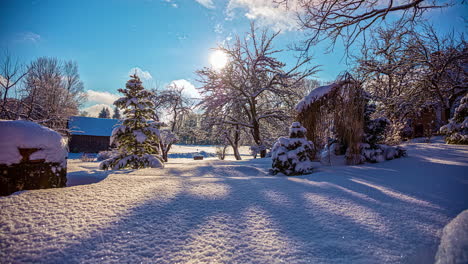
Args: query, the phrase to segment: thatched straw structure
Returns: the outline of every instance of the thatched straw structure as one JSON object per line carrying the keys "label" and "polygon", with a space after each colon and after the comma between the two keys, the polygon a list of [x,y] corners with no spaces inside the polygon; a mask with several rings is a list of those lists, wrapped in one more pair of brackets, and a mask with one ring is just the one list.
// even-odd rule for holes
{"label": "thatched straw structure", "polygon": [[334,83],[330,85],[317,88],[299,102],[296,107],[298,114],[296,119],[307,129],[307,138],[313,141],[317,148],[323,148],[328,142],[329,138],[335,139],[345,147],[346,151],[346,163],[352,165],[360,163],[360,143],[362,142],[364,126],[364,110],[367,99],[364,92],[361,87],[360,83],[353,79],[349,73],[345,73]]}

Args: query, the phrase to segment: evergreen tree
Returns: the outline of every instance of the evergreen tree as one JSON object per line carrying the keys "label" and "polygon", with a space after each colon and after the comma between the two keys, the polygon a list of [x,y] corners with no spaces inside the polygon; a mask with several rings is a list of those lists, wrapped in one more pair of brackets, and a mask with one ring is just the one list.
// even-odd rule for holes
{"label": "evergreen tree", "polygon": [[113,130],[111,138],[111,143],[115,142],[117,145],[117,154],[101,163],[100,169],[114,169],[129,168],[136,169],[148,167],[157,168],[163,167],[163,161],[159,155],[159,123],[151,120],[154,115],[154,105],[150,98],[152,98],[152,94],[144,88],[138,76],[132,75],[125,88],[118,91],[125,95],[113,103],[114,105],[123,110],[125,116],[120,125]]}
{"label": "evergreen tree", "polygon": [[314,147],[312,142],[307,140],[305,135],[307,130],[298,122],[293,122],[289,130],[289,137],[280,137],[274,145],[272,149],[272,165],[273,169],[271,171],[273,174],[282,173],[289,176],[292,175],[298,175],[312,173],[312,161],[314,154]]}
{"label": "evergreen tree", "polygon": [[448,124],[440,128],[440,132],[448,136],[445,139],[446,143],[451,144],[457,144],[468,145],[468,92],[461,100],[459,106],[455,110],[454,116],[450,119]]}
{"label": "evergreen tree", "polygon": [[104,106],[98,116],[98,118],[110,118],[110,112],[108,108],[105,107]]}
{"label": "evergreen tree", "polygon": [[121,119],[121,116],[120,111],[118,107],[115,107],[114,109],[114,113],[112,117],[114,119]]}

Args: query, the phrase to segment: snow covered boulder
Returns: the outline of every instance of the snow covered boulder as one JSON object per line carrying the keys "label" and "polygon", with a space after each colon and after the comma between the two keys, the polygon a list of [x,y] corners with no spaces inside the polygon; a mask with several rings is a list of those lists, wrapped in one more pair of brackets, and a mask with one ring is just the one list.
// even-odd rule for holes
{"label": "snow covered boulder", "polygon": [[274,145],[272,149],[272,169],[271,171],[273,174],[282,173],[289,176],[294,175],[299,175],[311,173],[312,169],[312,160],[314,156],[314,148],[312,143],[305,138],[306,130],[299,122],[293,122],[289,131],[289,137],[280,137]]}
{"label": "snow covered boulder", "polygon": [[437,264],[457,264],[468,263],[468,210],[465,210],[456,217],[448,224],[444,227],[442,236],[440,244],[436,255],[435,262]]}
{"label": "snow covered boulder", "polygon": [[22,190],[62,187],[66,186],[67,146],[67,142],[59,133],[35,123],[21,120],[13,121],[0,120],[0,195],[8,195],[14,192]]}

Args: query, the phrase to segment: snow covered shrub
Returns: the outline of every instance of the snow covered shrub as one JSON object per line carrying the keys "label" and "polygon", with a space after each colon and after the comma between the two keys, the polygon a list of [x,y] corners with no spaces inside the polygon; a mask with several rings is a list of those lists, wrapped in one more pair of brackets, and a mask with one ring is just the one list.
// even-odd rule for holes
{"label": "snow covered shrub", "polygon": [[118,151],[114,150],[110,150],[108,151],[101,151],[97,154],[96,159],[98,161],[103,161],[110,158],[115,156],[118,155]]}
{"label": "snow covered shrub", "polygon": [[384,134],[388,125],[390,125],[390,121],[387,118],[381,117],[375,119],[371,119],[372,114],[376,111],[376,106],[372,103],[367,103],[365,107],[364,118],[364,136],[363,141],[373,147],[384,140]]}
{"label": "snow covered shrub", "polygon": [[461,100],[460,105],[456,109],[453,118],[450,119],[448,124],[440,128],[440,133],[447,135],[445,139],[446,143],[451,144],[459,144],[468,145],[468,93]]}
{"label": "snow covered shrub", "polygon": [[289,176],[294,175],[309,174],[312,170],[312,160],[314,156],[314,150],[313,143],[305,138],[306,130],[299,122],[293,122],[289,131],[289,137],[280,137],[274,145],[272,149],[272,169],[271,171],[273,174],[282,173]]}
{"label": "snow covered shrub", "polygon": [[267,149],[267,147],[263,145],[253,145],[255,146],[250,146],[250,154],[255,158],[257,158],[257,155],[261,153],[262,151],[266,151]]}
{"label": "snow covered shrub", "polygon": [[86,162],[90,162],[94,161],[95,157],[95,155],[90,153],[83,153],[80,158],[81,161]]}
{"label": "snow covered shrub", "polygon": [[373,147],[366,143],[361,144],[361,148],[362,162],[368,162],[375,163],[402,157],[406,156],[406,149],[399,146],[396,147],[380,144],[373,146]]}
{"label": "snow covered shrub", "polygon": [[66,175],[68,150],[66,140],[57,132],[33,122],[20,120],[12,121],[0,120],[0,195],[8,195],[14,192],[22,190],[62,187],[66,185],[67,179]]}
{"label": "snow covered shrub", "polygon": [[217,146],[215,150],[216,155],[220,160],[224,160],[226,155],[226,151],[228,147],[228,145],[224,145],[220,146]]}
{"label": "snow covered shrub", "polygon": [[139,77],[134,74],[126,84],[126,89],[119,89],[119,92],[124,93],[123,97],[113,103],[122,110],[125,117],[120,125],[114,128],[111,138],[111,144],[116,142],[118,154],[101,162],[100,168],[105,170],[110,169],[116,169],[129,168],[136,169],[148,167],[157,168],[163,167],[163,161],[159,155],[159,123],[150,120],[155,115],[153,102],[150,99],[152,94],[143,87]]}

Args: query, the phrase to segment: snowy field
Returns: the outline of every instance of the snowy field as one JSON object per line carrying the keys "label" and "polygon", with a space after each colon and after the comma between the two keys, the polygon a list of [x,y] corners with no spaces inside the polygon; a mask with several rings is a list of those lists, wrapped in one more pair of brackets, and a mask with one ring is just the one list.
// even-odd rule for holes
{"label": "snowy field", "polygon": [[[0,263],[251,263],[432,263],[440,238],[442,228],[461,211],[468,208],[468,147],[442,144],[413,143],[408,145],[408,157],[377,164],[367,164],[359,166],[321,167],[312,175],[289,177],[268,175],[271,159],[235,161],[222,161],[212,158],[202,161],[187,159],[170,159],[164,170],[146,169],[135,171],[103,172],[98,170],[98,163],[69,160],[69,179],[74,179],[72,185],[92,182],[96,183],[57,189],[26,191],[0,198]],[[177,146],[179,153],[197,152],[198,147]],[[203,150],[213,153],[215,148]]]}

